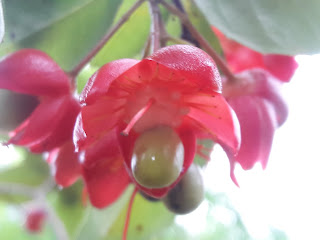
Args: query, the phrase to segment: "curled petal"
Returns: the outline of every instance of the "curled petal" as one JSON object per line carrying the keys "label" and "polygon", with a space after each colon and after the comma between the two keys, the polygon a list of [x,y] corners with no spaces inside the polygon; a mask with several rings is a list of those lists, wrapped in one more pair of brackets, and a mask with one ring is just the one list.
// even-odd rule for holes
{"label": "curled petal", "polygon": [[266,167],[272,144],[274,132],[277,126],[275,110],[271,104],[267,101],[258,97],[253,98],[249,96],[242,97],[231,99],[229,102],[237,114],[241,127],[241,134],[242,140],[240,149],[237,155],[233,159],[233,161],[240,163],[243,169],[251,169],[256,162],[260,162],[264,168]]}
{"label": "curled petal", "polygon": [[114,202],[122,193],[130,182],[130,179],[125,168],[117,139],[118,130],[114,129],[112,131],[105,135],[100,139],[87,146],[86,149],[81,152],[81,158],[82,172],[86,186],[91,202],[95,207],[102,208]]}
{"label": "curled petal", "polygon": [[49,164],[52,174],[55,178],[56,183],[63,187],[67,187],[71,185],[76,182],[80,175],[81,171],[79,160],[79,154],[75,152],[75,149],[72,141],[69,141],[59,148],[54,150],[50,152],[47,160]]}
{"label": "curled petal", "polygon": [[109,132],[109,133],[105,134],[98,140],[94,142],[84,150],[84,155],[82,161],[82,165],[88,168],[93,167],[98,161],[103,159],[104,162],[113,161],[113,159],[117,159],[121,158],[121,152],[120,147],[118,141],[118,135],[119,133],[116,127]]}
{"label": "curled petal", "polygon": [[236,75],[238,80],[234,83],[224,83],[224,89],[223,94],[228,100],[234,98],[245,96],[250,96],[255,97],[262,98],[268,101],[272,104],[275,109],[277,116],[278,127],[284,123],[286,119],[288,114],[288,110],[287,105],[281,93],[281,82],[275,78],[268,72],[262,69],[253,69],[251,70],[244,71]]}
{"label": "curled petal", "polygon": [[265,69],[267,71],[275,77],[283,82],[289,82],[298,66],[298,65],[293,56],[282,55],[276,54],[263,54],[255,51],[230,39],[225,36],[216,28],[212,28],[215,33],[219,39],[223,49],[226,59],[232,70],[236,73],[247,70],[257,68]]}
{"label": "curled petal", "polygon": [[254,93],[253,95],[261,97],[266,99],[272,104],[275,109],[276,114],[277,118],[278,126],[280,126],[284,123],[287,118],[288,114],[288,110],[287,105],[281,93],[281,85],[279,81],[267,72],[263,70],[259,69],[255,69],[253,70],[244,72],[239,75],[244,79],[252,79],[254,82]]}
{"label": "curled petal", "polygon": [[68,77],[65,73],[48,55],[41,51],[34,49],[23,49],[4,58],[0,63],[0,88],[6,89],[17,92],[37,96],[55,96],[63,94],[68,94],[70,91],[70,81]]}
{"label": "curled petal", "polygon": [[50,98],[43,101],[34,111],[29,118],[26,119],[20,126],[10,133],[11,138],[9,139],[8,144],[14,144],[28,147],[31,151],[37,153],[45,151],[49,151],[61,145],[67,140],[71,139],[75,120],[80,108],[78,101],[71,96],[66,95],[62,97],[54,99]]}
{"label": "curled petal", "polygon": [[209,55],[202,50],[198,48],[188,45],[173,45],[161,49],[157,51],[149,57],[147,58],[162,65],[174,70],[181,75],[185,77],[189,81],[194,83],[204,90],[208,90],[217,92],[221,92],[221,81],[219,73],[216,65]]}
{"label": "curled petal", "polygon": [[104,95],[108,92],[109,87],[112,82],[127,70],[140,61],[132,59],[120,59],[115,61],[114,61],[107,64],[102,67],[90,78],[82,92],[80,96],[80,103],[92,104],[95,100]]}
{"label": "curled petal", "polygon": [[117,158],[109,159],[107,158],[97,159],[97,163],[91,167],[82,166],[82,171],[85,183],[89,196],[92,205],[98,208],[102,208],[107,206],[111,204],[118,199],[130,182],[130,179],[125,168],[123,164],[123,160],[121,156],[117,156]]}
{"label": "curled petal", "polygon": [[192,103],[192,107],[187,115],[187,117],[195,121],[199,126],[201,136],[206,131],[214,141],[219,143],[225,148],[229,148],[235,155],[239,148],[241,139],[240,134],[240,129],[239,124],[237,118],[232,109],[228,104],[224,98],[220,94],[216,94],[211,97],[193,97],[188,100],[189,104]]}
{"label": "curled petal", "polygon": [[294,57],[290,56],[274,54],[268,54],[263,57],[265,68],[267,70],[273,75],[282,81],[287,82],[289,82],[298,66],[297,62],[295,61]]}

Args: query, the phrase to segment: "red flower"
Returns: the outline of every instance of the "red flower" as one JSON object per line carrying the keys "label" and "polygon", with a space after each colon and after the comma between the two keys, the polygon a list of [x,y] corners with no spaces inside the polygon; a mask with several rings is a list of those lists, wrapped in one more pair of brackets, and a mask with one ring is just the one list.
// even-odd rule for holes
{"label": "red flower", "polygon": [[234,163],[237,162],[245,169],[251,169],[256,162],[260,162],[264,168],[266,167],[273,140],[273,136],[276,129],[283,124],[287,117],[288,112],[286,104],[280,93],[281,82],[275,78],[266,71],[262,69],[256,69],[243,72],[237,75],[236,82],[229,81],[224,83],[224,92],[223,94],[236,113],[240,123],[241,129],[241,145],[238,155],[230,157],[231,165],[231,173],[232,179],[236,182],[233,172]]}
{"label": "red flower", "polygon": [[6,89],[20,93],[38,97],[40,103],[32,113],[23,123],[10,133],[10,138],[7,144],[14,144],[24,146],[28,148],[35,153],[50,151],[48,161],[58,184],[64,186],[68,186],[76,180],[80,173],[80,167],[78,161],[78,154],[74,152],[74,147],[72,141],[73,130],[76,118],[80,110],[80,105],[78,100],[73,96],[69,77],[49,56],[39,50],[31,49],[24,49],[9,55],[0,62],[0,88]]}
{"label": "red flower", "polygon": [[28,211],[27,217],[25,222],[25,226],[27,230],[31,233],[38,233],[42,231],[44,223],[45,220],[47,215],[44,209],[38,208],[40,209],[34,209],[29,212]]}
{"label": "red flower", "polygon": [[262,54],[253,50],[234,41],[230,39],[223,35],[220,31],[215,28],[212,28],[216,34],[219,39],[224,53],[227,61],[231,69],[236,73],[246,70],[256,68],[261,68],[266,70],[274,76],[280,80],[284,82],[289,82],[295,71],[298,66],[297,62],[295,61],[294,57],[290,56],[275,54]]}
{"label": "red flower", "polygon": [[[82,169],[85,182],[92,204],[97,207],[103,207],[115,201],[131,180],[139,189],[151,196],[158,198],[163,196],[175,185],[188,169],[194,158],[196,147],[196,139],[208,138],[220,143],[229,154],[237,152],[239,145],[239,132],[238,123],[233,112],[221,94],[221,83],[219,74],[214,62],[205,52],[192,46],[174,45],[159,50],[149,57],[140,61],[129,59],[122,59],[108,63],[101,68],[91,77],[83,91],[80,98],[83,105],[75,127],[74,140],[77,147],[83,153]],[[175,182],[162,188],[149,188],[139,185],[132,173],[132,160],[135,144],[140,137],[150,130],[161,126],[165,126],[173,131],[180,139],[184,147],[183,168]]]}
{"label": "red flower", "polygon": [[72,138],[72,133],[75,120],[80,108],[78,101],[72,96],[71,92],[70,79],[65,73],[51,58],[41,51],[33,49],[24,49],[9,55],[0,62],[0,88],[9,90],[38,97],[40,103],[30,116],[19,126],[15,130],[10,133],[10,138],[7,144],[14,144],[27,147],[33,152],[37,153],[51,150],[61,145],[67,140]]}

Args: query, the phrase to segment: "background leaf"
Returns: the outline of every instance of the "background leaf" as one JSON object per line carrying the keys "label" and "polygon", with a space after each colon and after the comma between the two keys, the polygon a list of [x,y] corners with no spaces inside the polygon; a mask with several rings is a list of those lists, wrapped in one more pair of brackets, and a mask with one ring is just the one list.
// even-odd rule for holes
{"label": "background leaf", "polygon": [[21,48],[36,48],[46,52],[66,70],[70,70],[80,59],[82,59],[107,31],[112,23],[116,12],[122,1],[104,0],[53,0],[49,1],[35,0],[5,0],[5,20],[7,25],[6,42],[2,45],[0,53],[2,55],[14,50],[18,47]]}
{"label": "background leaf", "polygon": [[222,49],[221,47],[218,39],[212,30],[210,25],[207,19],[206,18],[196,5],[193,0],[182,0],[183,5],[185,10],[189,17],[192,23],[197,29],[201,34],[209,43],[219,54],[222,54]]}
{"label": "background leaf", "polygon": [[110,228],[118,217],[120,213],[125,206],[128,201],[133,190],[130,186],[125,192],[117,201],[108,207],[103,209],[97,209],[91,206],[87,207],[86,215],[82,222],[79,226],[77,233],[75,237],[76,240],[86,240],[91,239],[98,240],[103,239],[106,235]]}
{"label": "background leaf", "polygon": [[[9,168],[0,168],[0,182],[4,184],[4,183],[8,183],[8,184],[12,183],[21,184],[29,186],[38,186],[44,182],[49,176],[49,171],[48,164],[43,160],[41,155],[30,154],[27,150],[17,147],[15,149],[19,155],[20,161],[19,160]],[[13,203],[14,202],[21,202],[29,199],[19,195],[14,195],[0,194],[0,200],[9,202]]]}
{"label": "background leaf", "polygon": [[2,42],[4,35],[5,29],[4,20],[3,13],[3,9],[1,0],[0,1],[0,43]]}
{"label": "background leaf", "polygon": [[316,0],[301,1],[299,0],[267,0],[269,1],[258,0],[254,1],[250,0],[244,0],[240,1],[236,0],[197,0],[197,4],[211,24],[221,30],[227,36],[251,48],[263,53],[275,53],[292,55],[301,54],[311,54],[320,52],[320,29],[319,25],[320,17],[320,1]]}
{"label": "background leaf", "polygon": [[[132,209],[129,227],[127,240],[135,240],[154,239],[150,236],[156,236],[160,232],[164,230],[172,224],[174,219],[174,214],[168,211],[161,201],[153,202],[147,200],[138,193],[135,197]],[[114,223],[110,229],[106,238],[106,240],[121,240],[128,206],[127,205],[122,209],[121,213]]]}
{"label": "background leaf", "polygon": [[[139,58],[144,47],[149,34],[150,22],[150,18],[148,6],[148,3],[146,2],[139,7],[131,16],[126,22],[108,42],[105,46],[97,55],[93,60],[91,64],[99,67],[106,63],[117,59],[124,58]],[[115,18],[114,22],[117,22],[121,17],[135,2],[131,0],[124,0]]]}
{"label": "background leaf", "polygon": [[86,215],[88,208],[83,205],[82,200],[82,192],[83,186],[82,182],[78,181],[78,182],[70,187],[59,190],[57,189],[49,194],[48,199],[49,203],[54,209],[56,213],[60,219],[64,224],[65,228],[70,236],[70,239],[74,239],[74,238],[77,233],[79,226],[82,222]]}

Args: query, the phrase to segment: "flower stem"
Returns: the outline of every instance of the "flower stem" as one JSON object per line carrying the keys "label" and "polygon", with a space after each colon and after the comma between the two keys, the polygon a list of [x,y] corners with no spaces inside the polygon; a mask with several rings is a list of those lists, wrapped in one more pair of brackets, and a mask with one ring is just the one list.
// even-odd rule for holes
{"label": "flower stem", "polygon": [[125,224],[123,232],[122,240],[126,240],[129,226],[130,218],[132,210],[133,203],[135,198],[136,194],[138,191],[137,187],[135,187],[133,192],[130,198],[129,204],[128,206],[127,213],[126,217]]}
{"label": "flower stem", "polygon": [[150,9],[150,13],[152,21],[151,29],[150,34],[150,53],[152,53],[156,51],[161,48],[160,41],[160,25],[161,17],[159,8],[157,4],[156,0],[149,0]]}
{"label": "flower stem", "polygon": [[160,0],[161,4],[170,12],[178,17],[183,24],[190,32],[193,36],[199,43],[210,56],[211,56],[218,66],[228,79],[232,81],[236,78],[232,72],[224,61],[216,52],[210,45],[204,37],[198,31],[193,25],[186,14],[181,11],[174,6],[162,0]]}
{"label": "flower stem", "polygon": [[132,14],[145,0],[138,0],[121,18],[107,33],[93,49],[68,73],[74,79],[88,62],[90,62],[92,59],[101,49],[110,39],[119,29],[130,17]]}

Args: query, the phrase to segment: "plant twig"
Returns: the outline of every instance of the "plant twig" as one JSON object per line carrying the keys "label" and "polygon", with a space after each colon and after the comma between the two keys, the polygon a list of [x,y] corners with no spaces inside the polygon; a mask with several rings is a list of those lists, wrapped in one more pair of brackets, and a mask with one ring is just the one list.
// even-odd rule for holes
{"label": "plant twig", "polygon": [[69,73],[70,76],[74,79],[88,62],[90,62],[92,59],[119,29],[130,17],[132,14],[145,0],[138,0],[121,18],[108,32],[92,50],[72,69]]}
{"label": "plant twig", "polygon": [[149,0],[150,9],[150,13],[152,21],[150,33],[150,52],[152,53],[156,51],[161,48],[160,41],[160,22],[161,20],[160,11],[156,0]]}
{"label": "plant twig", "polygon": [[224,61],[216,52],[210,45],[207,41],[198,31],[193,25],[186,14],[182,12],[174,6],[162,0],[159,0],[162,5],[169,11],[173,14],[177,16],[180,20],[190,32],[203,48],[213,59],[224,74],[230,81],[237,79]]}
{"label": "plant twig", "polygon": [[56,235],[56,239],[63,240],[68,240],[69,238],[68,234],[65,227],[63,223],[57,215],[55,211],[51,206],[51,205],[47,203],[46,199],[41,199],[43,200],[42,203],[48,215],[48,220],[50,223],[50,224],[54,230],[54,231]]}
{"label": "plant twig", "polygon": [[28,186],[23,184],[13,183],[6,183],[2,182],[1,184],[0,182],[0,194],[18,195],[25,196],[32,198],[33,198],[37,197],[39,192],[38,191],[35,187]]}

